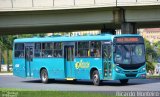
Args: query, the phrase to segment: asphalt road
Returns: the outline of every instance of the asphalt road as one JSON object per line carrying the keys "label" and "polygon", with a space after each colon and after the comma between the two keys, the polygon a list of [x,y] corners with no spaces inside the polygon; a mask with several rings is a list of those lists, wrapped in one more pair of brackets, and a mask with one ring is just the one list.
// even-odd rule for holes
{"label": "asphalt road", "polygon": [[128,85],[121,85],[119,81],[103,81],[102,85],[100,86],[94,86],[91,81],[80,81],[80,80],[76,82],[71,81],[59,80],[52,80],[47,84],[45,84],[41,83],[40,79],[26,78],[21,78],[10,75],[0,75],[0,88],[16,88],[25,89],[42,90],[49,90],[72,91],[160,91],[160,79],[133,79],[129,81]]}

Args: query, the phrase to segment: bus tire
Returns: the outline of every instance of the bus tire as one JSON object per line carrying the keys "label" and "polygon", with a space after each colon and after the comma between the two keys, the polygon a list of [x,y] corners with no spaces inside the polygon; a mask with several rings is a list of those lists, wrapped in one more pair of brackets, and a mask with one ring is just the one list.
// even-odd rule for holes
{"label": "bus tire", "polygon": [[94,70],[92,74],[92,80],[94,85],[99,86],[100,84],[100,79],[99,72],[96,70]]}
{"label": "bus tire", "polygon": [[41,72],[41,79],[42,83],[48,83],[48,79],[49,81],[48,77],[48,73],[46,69],[42,69]]}
{"label": "bus tire", "polygon": [[119,81],[122,83],[120,84],[127,84],[129,80],[127,79],[123,79]]}

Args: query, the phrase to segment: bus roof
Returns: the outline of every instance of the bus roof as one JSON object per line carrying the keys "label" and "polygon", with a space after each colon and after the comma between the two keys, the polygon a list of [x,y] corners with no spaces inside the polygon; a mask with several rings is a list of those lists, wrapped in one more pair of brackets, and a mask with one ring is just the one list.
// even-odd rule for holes
{"label": "bus roof", "polygon": [[114,37],[130,36],[141,36],[137,34],[124,34],[118,35],[104,34],[106,35],[102,35],[90,36],[92,35],[88,36],[73,36],[69,37],[65,36],[53,37],[55,36],[51,37],[39,37],[27,38],[15,39],[14,42],[17,43],[32,42],[62,42],[77,41],[90,41],[105,40],[113,40]]}

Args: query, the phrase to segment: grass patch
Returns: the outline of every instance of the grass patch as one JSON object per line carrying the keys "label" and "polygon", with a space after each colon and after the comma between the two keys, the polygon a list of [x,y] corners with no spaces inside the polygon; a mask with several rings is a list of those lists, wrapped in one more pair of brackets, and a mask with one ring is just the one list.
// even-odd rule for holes
{"label": "grass patch", "polygon": [[[80,92],[66,91],[68,92],[62,91],[37,91],[33,90],[32,92],[32,90],[28,90],[22,89],[23,90],[19,89],[10,89],[0,88],[0,96],[5,97],[7,96],[4,96],[9,94],[11,95],[15,95],[11,97],[116,97],[116,95],[104,93],[94,92]],[[9,97],[8,95],[7,97]]]}
{"label": "grass patch", "polygon": [[160,75],[149,75],[145,78],[152,79],[160,79]]}

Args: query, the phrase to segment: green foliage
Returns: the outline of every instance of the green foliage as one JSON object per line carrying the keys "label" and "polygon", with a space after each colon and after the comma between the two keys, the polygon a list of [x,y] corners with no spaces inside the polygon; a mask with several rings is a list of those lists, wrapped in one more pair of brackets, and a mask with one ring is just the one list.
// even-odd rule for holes
{"label": "green foliage", "polygon": [[152,47],[149,41],[145,39],[146,55],[146,65],[147,71],[151,70],[155,70],[153,69],[155,68],[153,63],[151,62],[153,62],[152,57],[153,59],[157,58],[157,54],[154,49],[153,46]]}
{"label": "green foliage", "polygon": [[2,57],[4,64],[7,64],[8,58],[9,60],[9,64],[12,64],[12,50],[9,50],[9,58],[6,57],[8,57],[7,54],[7,50],[4,50],[2,56]]}
{"label": "green foliage", "polygon": [[153,44],[153,45],[155,48],[156,54],[157,52],[157,57],[160,57],[160,41]]}
{"label": "green foliage", "polygon": [[10,49],[11,50],[12,49],[14,37],[11,35],[2,35],[4,36],[0,36],[0,44],[2,47],[2,49]]}
{"label": "green foliage", "polygon": [[146,65],[147,73],[150,69],[152,72],[155,68],[152,62],[146,61]]}
{"label": "green foliage", "polygon": [[[14,35],[1,35],[0,38],[0,45],[1,49],[0,49],[2,53],[1,55],[0,53],[0,59],[2,59],[3,59],[5,65],[6,64],[11,64],[12,62],[12,51],[13,43],[14,39],[19,38],[28,38],[36,36],[41,37],[45,36],[47,34],[43,33],[39,33],[41,34],[28,34]],[[6,53],[8,50],[9,54],[9,55]],[[1,60],[0,61],[3,61]]]}
{"label": "green foliage", "polygon": [[154,46],[151,46],[150,42],[149,41],[145,39],[146,54],[147,59],[147,61],[150,55],[155,59],[156,57],[157,59],[157,54],[154,49]]}
{"label": "green foliage", "polygon": [[[153,59],[157,59],[157,54],[155,50],[154,49],[154,45],[152,46],[149,41],[145,39],[145,43],[146,51],[146,57],[147,61],[153,61],[151,60]],[[151,59],[151,58],[152,58],[152,59]]]}

